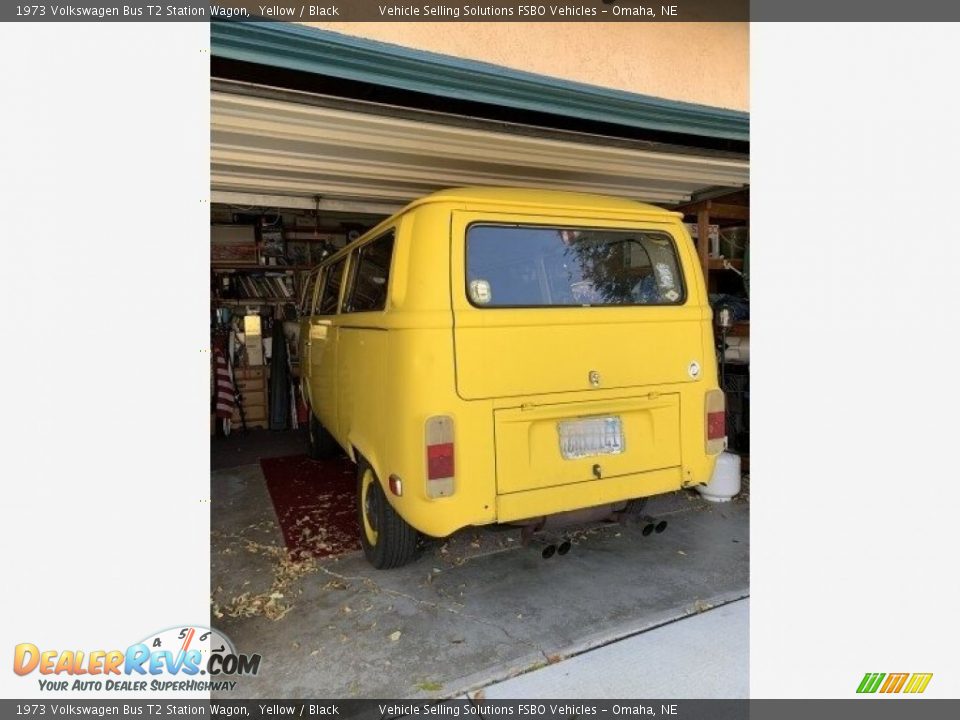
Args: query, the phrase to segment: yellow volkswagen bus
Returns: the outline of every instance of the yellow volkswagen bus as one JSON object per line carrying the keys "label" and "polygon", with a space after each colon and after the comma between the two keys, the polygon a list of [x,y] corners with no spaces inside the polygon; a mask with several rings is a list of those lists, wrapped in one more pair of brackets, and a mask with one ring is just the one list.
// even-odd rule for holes
{"label": "yellow volkswagen bus", "polygon": [[628,200],[584,194],[504,188],[465,188],[438,192],[414,202],[332,256],[310,274],[301,309],[301,379],[310,409],[310,455],[318,459],[342,449],[358,464],[357,503],[363,550],[376,568],[398,567],[414,557],[419,533],[442,538],[465,526],[517,522],[537,523],[551,516],[591,508],[621,509],[630,501],[709,481],[716,457],[725,448],[724,397],[718,387],[711,312],[695,248],[677,213]]}

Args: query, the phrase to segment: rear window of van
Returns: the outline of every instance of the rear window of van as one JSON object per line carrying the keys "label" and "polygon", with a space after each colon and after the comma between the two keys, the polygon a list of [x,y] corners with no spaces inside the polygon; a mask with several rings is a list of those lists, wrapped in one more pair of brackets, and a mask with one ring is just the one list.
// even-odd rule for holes
{"label": "rear window of van", "polygon": [[671,305],[682,304],[686,298],[683,277],[673,238],[664,232],[648,231],[475,224],[468,228],[466,237],[467,293],[471,303],[478,307],[517,307]]}

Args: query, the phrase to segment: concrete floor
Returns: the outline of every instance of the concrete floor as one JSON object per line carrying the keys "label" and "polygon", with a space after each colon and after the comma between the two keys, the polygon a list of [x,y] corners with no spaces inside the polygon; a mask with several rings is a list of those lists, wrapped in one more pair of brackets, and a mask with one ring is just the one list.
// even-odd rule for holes
{"label": "concrete floor", "polygon": [[281,431],[275,431],[259,428],[252,428],[244,432],[241,428],[234,428],[229,436],[217,435],[211,438],[211,469],[216,470],[255,464],[262,458],[281,457],[304,453],[307,442],[306,429]]}
{"label": "concrete floor", "polygon": [[[567,556],[544,561],[536,548],[521,546],[517,529],[467,529],[445,541],[429,541],[417,562],[395,571],[376,571],[357,553],[321,561],[288,563],[259,465],[246,465],[212,472],[212,625],[227,634],[241,651],[263,655],[260,676],[243,679],[229,698],[306,697],[453,697],[748,595],[749,513],[746,501],[713,506],[686,492],[652,499],[647,511],[670,522],[666,533],[642,538],[639,526],[593,525],[573,532],[574,548]],[[729,686],[733,697],[746,682],[745,658],[740,681]],[[644,654],[659,658],[655,634]]]}

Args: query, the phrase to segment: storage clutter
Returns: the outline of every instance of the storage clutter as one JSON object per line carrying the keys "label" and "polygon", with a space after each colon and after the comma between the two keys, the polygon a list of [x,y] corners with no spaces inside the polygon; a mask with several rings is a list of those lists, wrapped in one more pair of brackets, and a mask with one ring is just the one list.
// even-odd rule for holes
{"label": "storage clutter", "polygon": [[[310,269],[380,219],[373,217],[321,217],[318,211],[292,211],[216,205],[211,208],[211,345],[214,350],[211,368],[211,433],[229,434],[233,429],[297,429],[306,419],[306,408],[300,395],[297,308]],[[218,370],[216,359],[218,355],[224,365]]]}
{"label": "storage clutter", "polygon": [[[243,309],[243,314],[236,314],[228,308],[218,308],[213,315],[212,339],[215,357],[225,358],[227,382],[218,382],[214,389],[214,407],[229,407],[231,413],[219,412],[220,419],[230,421],[220,424],[219,429],[225,434],[236,428],[296,429],[299,425],[299,417],[296,411],[298,401],[297,370],[293,365],[296,361],[296,338],[288,338],[283,330],[286,311],[279,307],[267,306],[263,315],[257,307]],[[274,410],[278,405],[283,409],[279,417]],[[219,427],[214,422],[214,431]],[[279,329],[279,342],[276,334]]]}
{"label": "storage clutter", "polygon": [[[679,206],[700,258],[715,322],[714,327],[720,383],[726,397],[726,426],[729,449],[740,455],[744,470],[748,470],[749,436],[750,321],[749,284],[750,263],[749,202],[749,188],[720,194],[713,193]],[[707,241],[700,240],[702,234]]]}

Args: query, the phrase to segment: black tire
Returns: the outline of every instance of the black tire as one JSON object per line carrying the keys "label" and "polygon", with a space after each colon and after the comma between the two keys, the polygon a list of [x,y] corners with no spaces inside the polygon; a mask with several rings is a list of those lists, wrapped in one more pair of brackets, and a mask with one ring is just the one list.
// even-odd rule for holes
{"label": "black tire", "polygon": [[416,555],[418,538],[416,530],[404,521],[389,503],[378,478],[370,465],[360,457],[357,468],[357,504],[361,543],[367,560],[377,569],[387,569],[400,567],[410,562]]}
{"label": "black tire", "polygon": [[322,460],[329,459],[336,456],[338,449],[338,445],[332,436],[322,425],[315,415],[311,408],[309,412],[308,435],[308,455],[311,459],[318,460]]}

